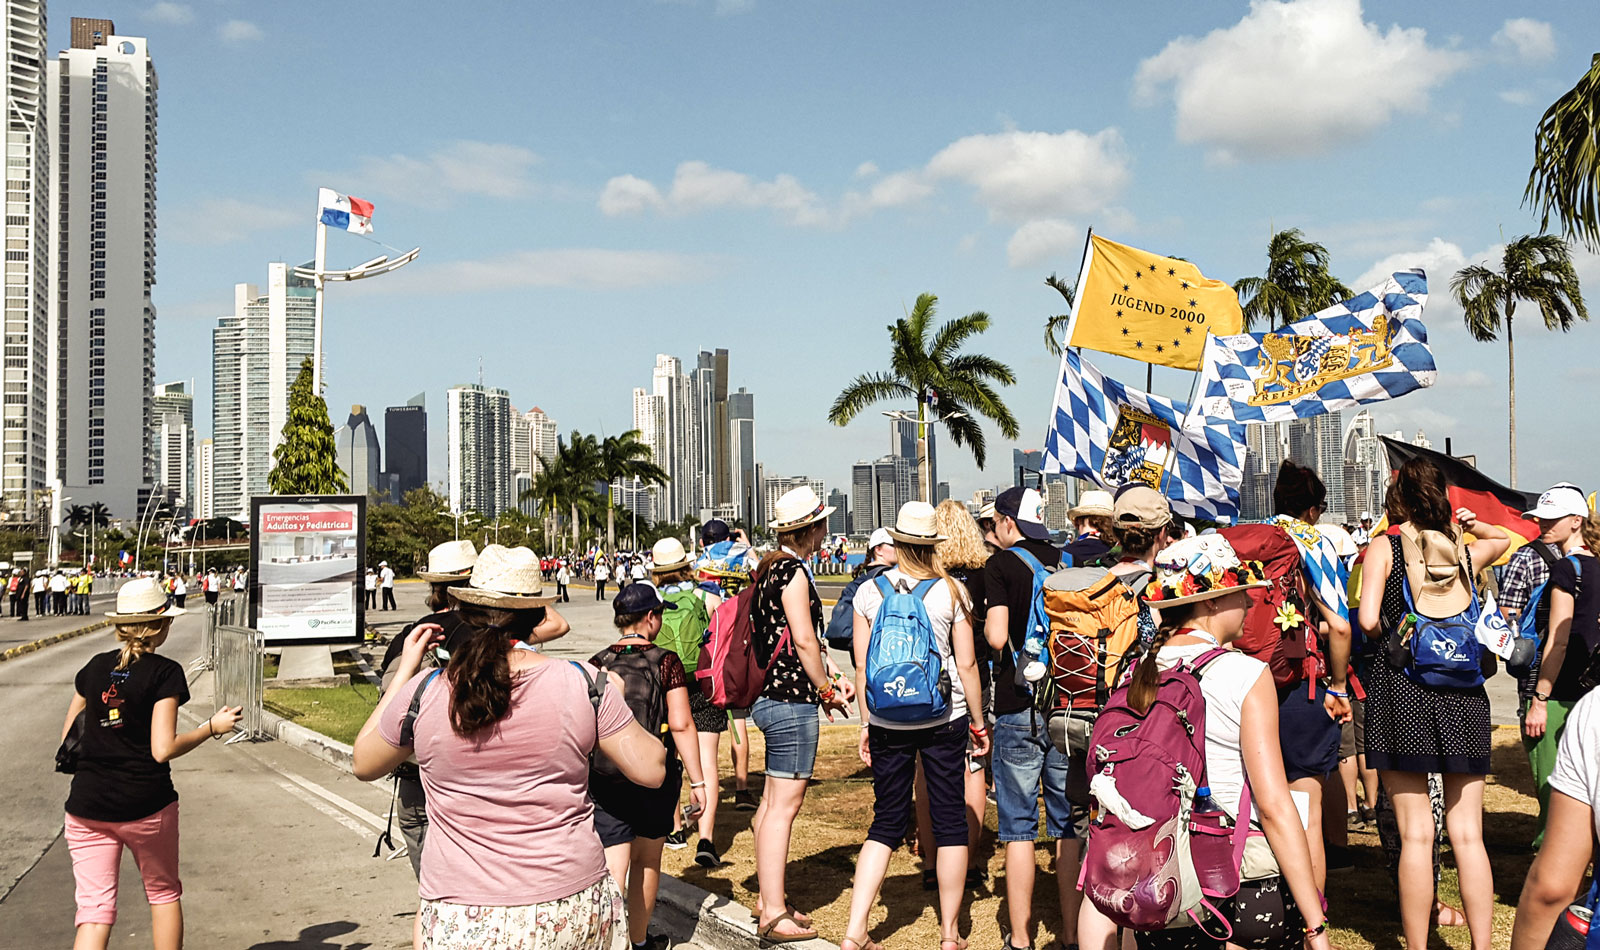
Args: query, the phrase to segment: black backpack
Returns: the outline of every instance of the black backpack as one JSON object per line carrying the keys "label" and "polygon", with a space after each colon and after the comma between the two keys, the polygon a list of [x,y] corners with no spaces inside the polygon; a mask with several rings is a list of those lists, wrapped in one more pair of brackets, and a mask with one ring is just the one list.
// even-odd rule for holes
{"label": "black backpack", "polygon": [[[665,745],[668,732],[666,702],[666,693],[661,680],[660,669],[662,658],[668,651],[652,645],[617,652],[609,647],[600,651],[591,658],[590,662],[604,671],[616,671],[623,683],[623,697],[637,722],[649,733],[662,738]],[[603,753],[596,750],[591,771],[607,778],[623,778],[620,768]]]}

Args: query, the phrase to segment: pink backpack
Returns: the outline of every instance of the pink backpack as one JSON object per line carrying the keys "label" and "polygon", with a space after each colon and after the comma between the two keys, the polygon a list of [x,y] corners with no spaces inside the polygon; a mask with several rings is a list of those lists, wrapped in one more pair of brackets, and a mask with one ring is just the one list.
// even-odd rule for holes
{"label": "pink backpack", "polygon": [[[768,666],[762,665],[757,658],[754,645],[753,604],[762,573],[757,573],[750,584],[733,597],[725,600],[711,613],[706,642],[701,651],[695,674],[707,699],[716,707],[726,709],[743,709],[752,706],[765,684]],[[773,653],[774,658],[789,644],[789,630],[785,627]]]}
{"label": "pink backpack", "polygon": [[1236,823],[1220,810],[1197,815],[1192,812],[1197,787],[1206,786],[1205,745],[1205,703],[1199,680],[1204,668],[1227,651],[1216,648],[1162,672],[1154,701],[1142,716],[1128,704],[1128,686],[1117,688],[1094,724],[1090,745],[1091,791],[1098,807],[1082,863],[1079,884],[1085,896],[1118,925],[1141,931],[1163,930],[1187,913],[1199,925],[1203,907],[1229,931],[1213,939],[1230,939],[1231,928],[1209,901],[1231,897],[1238,891],[1251,802],[1247,783],[1235,813],[1245,819]]}

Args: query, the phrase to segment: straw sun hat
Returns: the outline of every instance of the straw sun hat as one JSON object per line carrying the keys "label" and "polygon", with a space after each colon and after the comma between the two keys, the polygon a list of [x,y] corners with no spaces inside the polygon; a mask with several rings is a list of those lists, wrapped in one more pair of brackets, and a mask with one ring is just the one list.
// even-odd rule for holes
{"label": "straw sun hat", "polygon": [[1219,535],[1203,535],[1176,541],[1158,553],[1154,559],[1155,577],[1146,590],[1146,602],[1157,608],[1186,604],[1220,597],[1242,589],[1266,588],[1272,585],[1264,579],[1261,563],[1257,561],[1241,561],[1229,543]]}
{"label": "straw sun hat", "polygon": [[663,573],[677,570],[689,565],[691,560],[682,543],[673,536],[656,541],[651,550],[654,572]]}
{"label": "straw sun hat", "polygon": [[449,595],[465,603],[511,610],[543,607],[555,601],[555,597],[542,594],[542,575],[538,556],[527,547],[509,548],[491,543],[478,556],[467,585],[449,588]]}
{"label": "straw sun hat", "polygon": [[1425,616],[1436,618],[1451,617],[1467,609],[1473,598],[1460,540],[1438,531],[1417,529],[1409,523],[1400,527],[1405,574],[1416,610]]}
{"label": "straw sun hat", "polygon": [[923,501],[910,501],[903,505],[898,512],[896,526],[886,529],[888,534],[900,543],[927,545],[946,540],[947,536],[937,533],[935,508]]}
{"label": "straw sun hat", "polygon": [[478,559],[478,553],[472,541],[463,539],[445,542],[431,549],[428,556],[428,571],[417,571],[417,576],[425,581],[437,583],[446,583],[466,578],[470,573]]}
{"label": "straw sun hat", "polygon": [[116,610],[105,615],[115,622],[133,624],[175,617],[186,613],[185,609],[168,606],[170,602],[169,596],[155,578],[136,578],[125,583],[117,592]]}
{"label": "straw sun hat", "polygon": [[1114,502],[1112,494],[1103,490],[1087,490],[1082,493],[1079,503],[1068,511],[1069,518],[1075,519],[1080,517],[1097,516],[1112,517],[1114,509]]}
{"label": "straw sun hat", "polygon": [[810,486],[799,486],[782,495],[774,505],[774,519],[767,524],[774,532],[791,532],[827,518],[836,508],[824,504]]}

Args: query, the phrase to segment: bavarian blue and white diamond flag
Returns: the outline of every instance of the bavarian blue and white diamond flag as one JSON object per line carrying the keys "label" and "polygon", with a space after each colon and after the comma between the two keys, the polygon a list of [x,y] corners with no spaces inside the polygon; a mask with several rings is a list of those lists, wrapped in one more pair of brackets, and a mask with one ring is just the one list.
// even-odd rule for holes
{"label": "bavarian blue and white diamond flag", "polygon": [[1061,376],[1044,445],[1041,467],[1045,473],[1062,473],[1086,479],[1109,491],[1127,482],[1141,482],[1166,495],[1174,512],[1184,517],[1230,522],[1237,518],[1242,461],[1246,451],[1244,426],[1230,423],[1203,426],[1198,436],[1185,433],[1180,427],[1187,410],[1185,403],[1132,389],[1105,376],[1070,347],[1064,351]]}
{"label": "bavarian blue and white diamond flag", "polygon": [[1421,315],[1427,296],[1426,277],[1421,269],[1393,273],[1382,285],[1273,332],[1208,337],[1197,399],[1183,427],[1194,434],[1220,422],[1256,423],[1288,421],[1390,399],[1434,384],[1437,373]]}

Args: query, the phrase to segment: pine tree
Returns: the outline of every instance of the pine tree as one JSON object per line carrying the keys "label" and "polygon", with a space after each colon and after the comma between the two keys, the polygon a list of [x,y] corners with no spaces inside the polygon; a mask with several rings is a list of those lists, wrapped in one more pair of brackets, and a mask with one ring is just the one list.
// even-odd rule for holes
{"label": "pine tree", "polygon": [[275,465],[269,474],[269,487],[275,495],[310,495],[335,494],[347,491],[345,476],[337,466],[335,440],[325,401],[314,389],[312,359],[306,356],[289,393],[288,416],[283,429],[281,442],[274,452]]}

